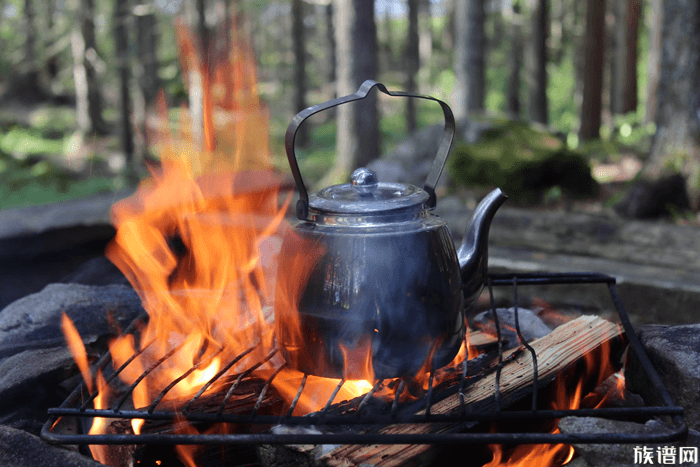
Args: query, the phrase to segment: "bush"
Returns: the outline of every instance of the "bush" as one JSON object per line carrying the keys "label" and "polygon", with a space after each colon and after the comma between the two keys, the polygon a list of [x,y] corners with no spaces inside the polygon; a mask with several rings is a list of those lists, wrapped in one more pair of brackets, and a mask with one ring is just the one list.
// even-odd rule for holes
{"label": "bush", "polygon": [[475,144],[460,144],[456,148],[449,167],[453,180],[465,186],[499,186],[510,196],[516,200],[531,202],[541,202],[545,193],[558,186],[564,194],[576,198],[595,196],[597,192],[597,182],[592,178],[590,168],[584,156],[570,149],[553,135],[529,127],[526,123],[500,120],[495,122],[495,126],[484,133],[481,140]]}

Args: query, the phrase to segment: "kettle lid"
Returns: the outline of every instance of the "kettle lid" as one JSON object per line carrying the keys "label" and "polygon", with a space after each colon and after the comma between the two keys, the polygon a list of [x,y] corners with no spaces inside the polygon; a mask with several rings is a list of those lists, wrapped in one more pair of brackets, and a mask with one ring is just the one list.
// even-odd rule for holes
{"label": "kettle lid", "polygon": [[379,182],[376,173],[366,168],[358,168],[352,174],[350,183],[327,187],[311,195],[309,199],[309,209],[325,214],[368,215],[422,210],[428,207],[429,195],[426,191],[411,184],[391,183]]}

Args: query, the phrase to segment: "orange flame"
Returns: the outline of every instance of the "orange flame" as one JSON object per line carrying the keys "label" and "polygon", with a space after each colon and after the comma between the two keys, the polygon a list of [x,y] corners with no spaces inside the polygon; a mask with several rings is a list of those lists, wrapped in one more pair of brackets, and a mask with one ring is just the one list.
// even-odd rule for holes
{"label": "orange flame", "polygon": [[[560,374],[553,383],[554,391],[554,396],[550,403],[550,408],[555,410],[578,409],[585,405],[584,398],[584,388],[596,388],[608,377],[613,374],[617,375],[615,387],[593,404],[597,408],[605,406],[605,402],[614,391],[624,392],[624,377],[618,373],[612,354],[612,341],[607,341],[597,349],[585,348],[580,349],[583,356],[583,370],[573,385],[566,374]],[[571,461],[575,453],[573,446],[562,444],[540,444],[536,445],[520,445],[505,453],[501,445],[489,445],[494,457],[485,467],[526,467],[531,465],[546,466],[557,466],[564,465]],[[551,429],[550,433],[559,433],[558,419]]]}

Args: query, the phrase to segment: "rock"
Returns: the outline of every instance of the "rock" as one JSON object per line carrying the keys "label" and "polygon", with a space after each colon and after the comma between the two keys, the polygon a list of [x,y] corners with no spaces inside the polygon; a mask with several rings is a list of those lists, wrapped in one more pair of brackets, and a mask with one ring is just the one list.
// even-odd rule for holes
{"label": "rock", "polygon": [[436,154],[437,143],[443,130],[443,124],[436,124],[417,131],[398,144],[394,150],[383,157],[384,159],[401,161],[403,167],[411,167],[424,160],[429,159],[431,160],[435,158]]}
{"label": "rock", "polygon": [[[552,331],[533,311],[520,307],[518,307],[518,314],[519,326],[524,339],[528,341],[545,336]],[[507,342],[506,347],[509,348],[516,346],[518,342],[515,324],[515,308],[498,308],[496,310],[502,335]],[[477,328],[490,334],[496,335],[496,329],[492,311],[490,310],[478,314],[474,318],[474,323]]]}
{"label": "rock", "polygon": [[78,453],[70,451],[44,443],[40,438],[23,431],[0,425],[0,465],[16,467],[99,467],[103,465],[87,458]]}
{"label": "rock", "polygon": [[410,174],[399,161],[381,158],[382,159],[376,159],[367,164],[367,168],[374,171],[377,175],[377,177],[380,182],[393,183],[411,183],[412,177]]}
{"label": "rock", "polygon": [[85,262],[69,274],[65,276],[57,282],[99,286],[114,284],[129,285],[128,281],[122,272],[111,262],[104,256],[99,256]]}
{"label": "rock", "polygon": [[620,215],[630,218],[639,219],[660,217],[690,209],[690,205],[686,189],[686,183],[684,178],[680,173],[655,180],[641,179],[632,184],[625,193],[621,201],[613,207]]}
{"label": "rock", "polygon": [[22,352],[0,361],[0,423],[18,428],[38,434],[47,417],[47,409],[61,405],[67,394],[59,388],[59,384],[68,376],[77,371],[74,361],[67,347],[63,346],[48,349],[32,350]]}
{"label": "rock", "polygon": [[[635,330],[648,356],[675,404],[684,407],[684,419],[689,428],[700,429],[700,364],[700,324],[678,326],[646,325],[640,326]],[[647,405],[663,405],[650,381],[648,381],[637,357],[631,350],[627,368],[625,372],[628,390],[641,394]]]}
{"label": "rock", "polygon": [[124,285],[90,286],[75,284],[49,284],[41,291],[13,302],[0,312],[0,356],[6,357],[31,348],[44,348],[64,345],[64,340],[60,325],[63,311],[71,318],[80,334],[84,339],[90,336],[104,336],[119,332],[110,326],[110,320],[117,322],[122,329],[144,312],[139,297],[133,289]]}
{"label": "rock", "polygon": [[[642,461],[635,462],[635,447],[642,447],[651,448],[653,455],[653,465],[659,465],[656,448],[675,447],[677,457],[679,447],[698,447],[700,443],[700,433],[692,429],[686,439],[673,443],[669,442],[658,444],[573,444],[576,451],[588,464],[598,467],[620,467],[640,465]],[[589,417],[565,417],[559,421],[559,428],[564,434],[598,433],[608,432],[613,433],[650,434],[670,430],[663,423],[656,420],[649,420],[646,424]],[[685,463],[671,462],[672,465],[690,466],[699,464],[686,462]]]}

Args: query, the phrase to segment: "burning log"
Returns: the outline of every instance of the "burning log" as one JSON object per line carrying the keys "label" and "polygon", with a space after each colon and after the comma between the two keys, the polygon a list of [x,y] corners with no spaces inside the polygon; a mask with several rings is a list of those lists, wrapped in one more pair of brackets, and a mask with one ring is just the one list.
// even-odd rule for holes
{"label": "burning log", "polygon": [[[533,341],[530,345],[536,352],[539,372],[538,377],[538,387],[547,387],[558,375],[569,376],[581,373],[582,362],[600,357],[608,361],[612,350],[619,351],[624,347],[620,331],[615,324],[595,316],[583,316],[559,327],[546,337]],[[432,458],[434,447],[430,445],[344,445],[320,456],[316,461],[328,466],[373,465],[385,467],[409,464],[420,464],[422,459]],[[500,407],[506,408],[531,393],[534,379],[531,353],[521,347],[505,353],[500,375]],[[474,380],[465,391],[465,405],[467,413],[481,413],[495,410],[496,371],[490,371]],[[379,429],[378,434],[441,433],[456,428],[453,424],[414,424],[392,425]],[[450,414],[460,409],[459,395],[455,394],[435,403],[431,410],[431,414]],[[583,375],[581,384],[594,386],[612,374],[617,369],[611,364],[601,366],[592,374]],[[262,449],[291,449],[315,457],[319,450],[313,446],[277,448],[267,446]],[[270,458],[269,454],[260,458]]]}

